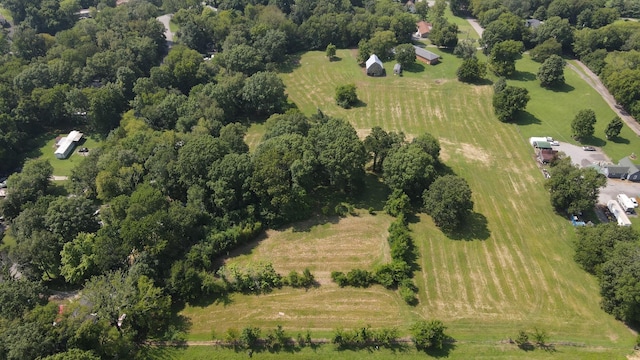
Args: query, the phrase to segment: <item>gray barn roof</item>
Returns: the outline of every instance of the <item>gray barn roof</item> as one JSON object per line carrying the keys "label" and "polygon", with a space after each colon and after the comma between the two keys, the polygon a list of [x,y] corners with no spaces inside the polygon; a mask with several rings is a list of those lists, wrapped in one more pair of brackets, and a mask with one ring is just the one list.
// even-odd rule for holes
{"label": "gray barn roof", "polygon": [[435,60],[440,58],[440,56],[427,50],[414,45],[414,48],[417,56],[421,57],[428,60]]}
{"label": "gray barn roof", "polygon": [[628,157],[624,157],[619,161],[619,165],[621,166],[625,166],[629,168],[629,173],[634,173],[640,171],[640,166],[637,165],[633,163],[632,162]]}

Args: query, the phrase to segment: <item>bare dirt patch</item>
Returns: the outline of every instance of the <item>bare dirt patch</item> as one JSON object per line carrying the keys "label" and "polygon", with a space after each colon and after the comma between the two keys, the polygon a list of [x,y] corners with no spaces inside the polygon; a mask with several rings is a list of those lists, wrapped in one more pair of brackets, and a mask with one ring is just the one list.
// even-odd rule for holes
{"label": "bare dirt patch", "polygon": [[461,155],[467,159],[489,166],[492,161],[492,156],[486,152],[488,151],[468,143],[455,143],[446,139],[440,139],[441,147],[441,157],[445,162],[453,157],[451,156],[459,156]]}

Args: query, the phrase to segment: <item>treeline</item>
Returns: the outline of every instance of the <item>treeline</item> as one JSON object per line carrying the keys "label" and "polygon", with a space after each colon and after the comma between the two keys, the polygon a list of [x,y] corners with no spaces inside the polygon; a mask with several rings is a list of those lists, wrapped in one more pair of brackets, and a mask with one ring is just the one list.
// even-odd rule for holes
{"label": "treeline", "polygon": [[626,323],[635,325],[640,322],[640,264],[638,260],[640,256],[640,235],[630,227],[621,227],[614,223],[608,223],[590,227],[578,228],[574,259],[586,271],[596,276],[599,282],[602,299],[601,304],[603,309]]}

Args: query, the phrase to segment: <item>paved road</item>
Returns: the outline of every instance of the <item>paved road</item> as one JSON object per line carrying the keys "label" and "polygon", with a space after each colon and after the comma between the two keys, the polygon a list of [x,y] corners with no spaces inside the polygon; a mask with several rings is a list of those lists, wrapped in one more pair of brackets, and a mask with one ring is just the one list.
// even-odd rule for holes
{"label": "paved road", "polygon": [[473,28],[477,33],[481,38],[484,30],[480,25],[476,18],[467,17],[466,19]]}
{"label": "paved road", "polygon": [[167,45],[170,49],[173,43],[173,38],[174,34],[173,33],[170,29],[170,22],[173,15],[174,14],[166,14],[155,18],[159,21],[164,25],[165,29],[165,35],[167,43]]}
{"label": "paved road", "polygon": [[573,70],[595,90],[600,94],[610,107],[627,125],[633,131],[640,137],[640,124],[623,109],[617,105],[617,102],[600,80],[597,75],[592,72],[588,67],[578,60],[572,60],[567,63],[568,67]]}

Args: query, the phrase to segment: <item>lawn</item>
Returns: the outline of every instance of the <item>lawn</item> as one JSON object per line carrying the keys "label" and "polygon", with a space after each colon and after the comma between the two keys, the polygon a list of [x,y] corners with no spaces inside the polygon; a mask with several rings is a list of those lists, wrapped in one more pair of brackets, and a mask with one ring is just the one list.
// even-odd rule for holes
{"label": "lawn", "polygon": [[48,159],[54,169],[53,174],[55,176],[70,176],[73,168],[83,160],[83,154],[78,152],[80,148],[85,147],[89,149],[89,150],[97,148],[100,146],[101,141],[95,138],[85,136],[81,145],[77,146],[68,158],[64,159],[57,159],[54,153],[56,148],[55,146],[57,137],[64,137],[68,134],[53,135],[49,134],[43,136],[44,145],[37,150],[36,156],[40,159]]}
{"label": "lawn", "polygon": [[[299,67],[282,75],[290,98],[305,114],[312,114],[319,108],[326,114],[349,120],[363,138],[373,126],[405,132],[409,138],[427,131],[439,138],[442,146],[441,157],[454,172],[467,180],[473,191],[474,213],[467,228],[452,239],[445,237],[425,214],[410,225],[420,254],[420,271],[415,274],[420,290],[418,307],[408,307],[394,292],[375,287],[367,289],[340,288],[321,280],[321,287],[309,291],[285,289],[263,296],[232,295],[230,303],[184,310],[192,323],[190,338],[204,339],[210,331],[253,324],[265,328],[281,324],[290,332],[310,330],[320,336],[328,336],[332,328],[370,324],[374,326],[396,326],[406,335],[410,324],[419,319],[441,319],[449,327],[448,331],[458,342],[448,356],[452,358],[488,357],[621,358],[632,351],[634,334],[600,309],[597,281],[574,264],[571,244],[575,236],[571,224],[551,210],[543,178],[533,159],[533,152],[525,139],[531,135],[549,135],[565,140],[572,109],[581,109],[591,88],[567,72],[568,83],[576,93],[553,93],[540,102],[536,97],[549,90],[535,89],[535,80],[522,84],[531,89],[532,101],[528,111],[541,121],[518,125],[500,123],[492,113],[492,85],[467,85],[454,80],[460,60],[442,51],[443,62],[435,66],[422,65],[400,77],[370,78],[356,63],[354,50],[340,50],[337,54],[341,61],[328,62],[321,51],[302,54]],[[308,265],[322,280],[329,270],[342,270],[354,264],[371,266],[387,256],[385,233],[389,219],[384,215],[371,216],[362,211],[359,216],[310,227],[301,233],[292,229],[268,232],[263,240],[231,262],[271,261],[279,272]],[[505,348],[500,341],[515,337],[520,329],[531,330],[535,327],[546,330],[551,341],[581,346],[562,348],[554,354],[540,351],[526,353]],[[363,105],[347,110],[336,106],[333,97],[335,86],[354,82]],[[534,73],[536,64],[525,58],[518,63],[518,71]],[[625,152],[623,145],[607,144],[604,148],[614,154]],[[360,250],[356,253],[331,250],[337,245]],[[594,109],[600,118],[611,118],[604,107]],[[600,98],[589,94],[589,105],[597,106]],[[392,74],[392,62],[384,65],[388,74]],[[201,358],[190,348],[188,358]],[[552,123],[553,114],[565,114]],[[332,352],[327,358],[345,354]],[[343,227],[359,229],[353,233]]]}

